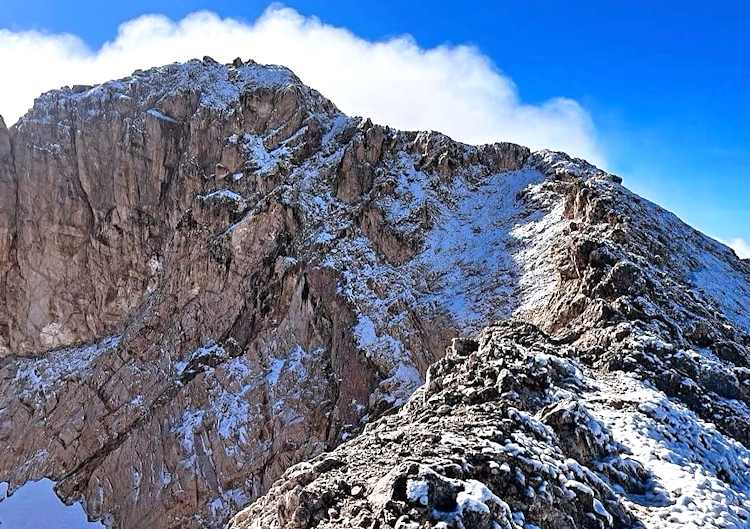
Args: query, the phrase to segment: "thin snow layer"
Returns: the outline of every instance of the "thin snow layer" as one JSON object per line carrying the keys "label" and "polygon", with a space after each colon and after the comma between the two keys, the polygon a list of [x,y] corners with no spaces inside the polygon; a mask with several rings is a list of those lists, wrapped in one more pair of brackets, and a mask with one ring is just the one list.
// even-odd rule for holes
{"label": "thin snow layer", "polygon": [[[289,154],[289,149],[284,145],[294,138],[289,138],[283,142],[281,146],[269,152],[265,147],[263,137],[254,134],[246,133],[240,138],[236,135],[230,136],[229,143],[240,143],[248,161],[252,162],[255,166],[255,174],[261,176],[272,173],[276,170],[279,165]],[[298,133],[304,130],[304,126]]]}
{"label": "thin snow layer", "polygon": [[303,401],[306,381],[310,376],[310,371],[316,364],[320,364],[325,353],[325,349],[320,347],[307,350],[298,344],[290,349],[284,358],[272,358],[265,378],[274,414],[282,421],[288,425],[301,420],[296,404]]}
{"label": "thin snow layer", "polygon": [[543,184],[531,184],[526,190],[528,198],[536,202],[541,209],[531,214],[524,222],[516,223],[510,235],[520,243],[518,250],[514,253],[513,258],[520,272],[517,288],[519,300],[514,312],[517,317],[533,321],[540,308],[544,307],[558,289],[559,275],[554,261],[551,256],[555,245],[555,241],[559,240],[567,224],[564,218],[564,202],[556,199],[543,189]]}
{"label": "thin snow layer", "polygon": [[307,370],[303,362],[309,359],[311,355],[319,358],[323,350],[319,348],[308,353],[306,350],[299,345],[294,345],[285,358],[272,358],[270,364],[270,368],[266,376],[267,383],[273,388],[278,385],[283,375],[287,377],[292,377],[293,379],[302,380],[308,376]]}
{"label": "thin snow layer", "polygon": [[[294,404],[301,399],[309,366],[319,363],[324,351],[321,347],[307,351],[299,345],[294,345],[284,358],[269,358],[267,370],[254,369],[249,360],[243,356],[232,358],[214,368],[210,368],[200,374],[199,379],[207,395],[206,402],[198,402],[184,410],[172,428],[173,433],[180,443],[184,455],[183,466],[195,466],[197,449],[210,450],[213,432],[229,456],[240,456],[240,450],[258,442],[249,429],[265,416],[263,401],[259,396],[264,387],[274,413],[282,422],[291,423],[299,420]],[[194,360],[211,354],[221,356],[226,353],[219,345],[212,343],[198,349],[189,356],[192,361],[176,365],[178,374],[184,374]]]}
{"label": "thin snow layer", "polygon": [[54,482],[46,478],[35,482],[28,482],[17,490],[7,497],[8,487],[6,483],[0,483],[0,529],[104,529],[104,525],[98,522],[89,522],[82,506],[78,503],[69,506],[64,504],[58,497],[54,491]]}
{"label": "thin snow layer", "polygon": [[[627,376],[620,376],[616,379],[598,384],[600,390],[589,397],[588,404],[593,414],[601,420],[616,440],[630,449],[632,458],[640,462],[654,477],[654,491],[649,497],[629,497],[632,507],[648,527],[656,529],[700,528],[707,529],[742,529],[750,526],[750,451],[736,441],[721,434],[714,426],[703,421],[682,405],[670,400],[661,392],[643,382]],[[657,500],[665,497],[666,501]]]}
{"label": "thin snow layer", "polygon": [[169,123],[179,123],[171,117],[166,115],[155,108],[151,108],[146,112],[151,116],[159,120],[168,122]]}
{"label": "thin snow layer", "polygon": [[143,71],[139,69],[129,77],[108,82],[88,88],[69,88],[48,92],[37,98],[33,110],[19,121],[20,126],[27,119],[46,121],[51,118],[51,108],[70,103],[87,102],[92,115],[108,101],[136,99],[149,105],[145,110],[150,116],[169,122],[176,121],[155,108],[162,98],[176,95],[183,92],[194,92],[198,94],[200,106],[222,111],[228,109],[239,100],[241,94],[251,88],[282,87],[300,83],[295,75],[288,69],[280,66],[249,63],[237,67],[208,61],[191,60],[185,63],[176,63]]}
{"label": "thin snow layer", "polygon": [[695,257],[699,263],[699,267],[692,275],[692,280],[696,287],[710,297],[713,302],[717,304],[721,311],[731,322],[740,327],[746,332],[750,334],[750,277],[740,273],[728,263],[738,258],[723,256],[719,258],[715,252],[707,251],[698,253]]}
{"label": "thin snow layer", "polygon": [[205,195],[199,195],[199,199],[205,203],[211,204],[214,203],[221,203],[226,204],[234,211],[238,213],[245,209],[247,206],[247,201],[242,196],[235,192],[225,189],[221,189]]}
{"label": "thin snow layer", "polygon": [[[382,398],[392,401],[394,405],[403,403],[422,382],[413,364],[414,353],[405,345],[410,337],[409,312],[416,307],[417,301],[413,291],[414,279],[403,271],[385,262],[379,255],[368,238],[360,235],[353,238],[339,238],[331,233],[331,239],[334,244],[323,262],[323,266],[335,268],[342,273],[338,291],[347,299],[358,315],[358,320],[353,329],[357,343],[367,357],[377,365],[387,376],[375,398]],[[318,234],[318,240],[327,240]]]}
{"label": "thin snow layer", "polygon": [[[298,195],[294,197],[304,207],[310,232],[309,242],[322,247],[318,253],[326,255],[320,264],[340,271],[339,292],[348,300],[358,316],[354,329],[358,347],[387,375],[375,397],[402,404],[423,381],[413,361],[419,353],[412,348],[424,338],[413,335],[412,317],[416,314],[423,320],[448,319],[459,333],[471,333],[494,320],[512,315],[515,311],[532,312],[555,287],[549,284],[538,294],[540,277],[549,273],[549,242],[557,233],[561,212],[551,206],[544,212],[531,213],[519,194],[523,190],[537,187],[544,179],[542,173],[531,167],[484,176],[474,167],[445,180],[415,168],[417,157],[403,153],[389,163],[388,172],[394,183],[393,192],[379,195],[374,203],[386,219],[387,225],[400,239],[412,241],[417,250],[415,257],[400,265],[388,262],[369,237],[362,233],[344,212],[350,208],[333,198],[313,167],[301,168],[294,177],[299,183]],[[315,164],[337,163],[339,152],[321,156]],[[546,207],[546,198],[539,190],[533,198],[535,207]]]}
{"label": "thin snow layer", "polygon": [[80,378],[87,373],[91,364],[103,353],[118,346],[121,336],[111,336],[91,345],[61,349],[50,352],[38,359],[24,358],[19,359],[15,380],[18,385],[22,395],[43,395],[50,391],[60,382],[70,378]]}
{"label": "thin snow layer", "polygon": [[532,168],[490,175],[485,181],[474,185],[459,177],[453,188],[455,205],[443,205],[436,224],[426,237],[424,252],[417,257],[415,264],[422,267],[430,275],[432,291],[426,296],[427,302],[433,302],[452,317],[462,331],[474,331],[502,315],[509,315],[516,307],[515,287],[528,258],[525,254],[534,250],[520,250],[519,240],[545,230],[544,216],[540,215],[527,224],[520,217],[523,208],[517,198],[519,192],[543,179],[542,174]]}
{"label": "thin snow layer", "polygon": [[189,367],[211,357],[220,358],[225,358],[228,356],[226,350],[212,339],[205,344],[190,352],[187,356],[186,360],[180,360],[175,362],[174,365],[178,375],[182,376],[185,375],[188,369],[194,369]]}
{"label": "thin snow layer", "polygon": [[647,232],[661,232],[662,236],[669,241],[669,250],[673,253],[672,260],[677,266],[685,281],[697,290],[697,297],[712,302],[714,310],[723,314],[731,324],[750,334],[750,276],[747,265],[741,262],[730,248],[706,236],[684,223],[675,215],[625,189],[629,204],[640,204],[644,214],[639,216],[642,222],[646,222],[642,229]]}
{"label": "thin snow layer", "polygon": [[236,513],[247,505],[250,500],[246,492],[239,488],[222,491],[221,495],[213,499],[208,506],[213,520],[224,520]]}
{"label": "thin snow layer", "polygon": [[[212,428],[224,442],[225,449],[232,455],[236,452],[235,447],[247,446],[253,440],[246,427],[252,423],[252,418],[260,415],[259,403],[255,402],[252,393],[260,383],[258,373],[253,371],[245,358],[238,357],[227,361],[214,369],[210,369],[202,375],[202,382],[208,394],[208,406],[199,406],[185,410],[174,429],[186,456],[184,463],[188,466],[195,463],[196,444],[200,435],[205,435],[204,425],[208,422],[214,423]],[[211,444],[203,440],[205,445]]]}
{"label": "thin snow layer", "polygon": [[[552,241],[563,227],[561,201],[544,190],[544,174],[532,167],[486,175],[484,167],[468,167],[447,178],[418,169],[420,156],[404,152],[385,161],[386,167],[375,188],[389,191],[374,193],[372,205],[385,218],[384,238],[393,237],[415,256],[399,264],[390,261],[377,246],[378,242],[362,230],[351,205],[336,199],[330,178],[341,162],[346,146],[335,140],[339,134],[355,125],[356,120],[338,114],[317,116],[326,126],[320,151],[300,164],[273,193],[281,195],[282,201],[301,206],[307,256],[313,263],[336,270],[340,278],[338,290],[355,312],[354,337],[359,348],[383,375],[383,381],[372,399],[402,404],[423,381],[417,364],[431,358],[414,320],[437,321],[461,334],[472,333],[498,318],[532,314],[554,292],[555,275],[549,255]],[[261,136],[238,132],[225,140],[231,144],[240,145],[256,174],[274,173],[289,155],[287,143],[269,152]],[[253,216],[252,212],[225,230],[228,234],[239,228]],[[241,180],[244,173],[236,173],[231,179]]]}
{"label": "thin snow layer", "polygon": [[[422,380],[420,374],[414,366],[409,363],[409,359],[404,345],[401,341],[386,333],[379,334],[371,318],[366,315],[360,315],[354,329],[354,335],[358,346],[365,351],[370,359],[375,359],[381,365],[391,365],[391,376],[386,383],[393,387],[402,386],[408,392],[422,384]],[[404,394],[403,398],[409,397]]]}

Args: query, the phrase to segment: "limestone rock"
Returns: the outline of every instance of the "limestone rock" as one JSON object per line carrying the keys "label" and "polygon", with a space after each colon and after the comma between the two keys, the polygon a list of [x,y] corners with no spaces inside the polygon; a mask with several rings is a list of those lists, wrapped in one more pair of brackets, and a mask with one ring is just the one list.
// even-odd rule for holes
{"label": "limestone rock", "polygon": [[144,71],[99,86],[66,88],[41,95],[30,112],[9,129],[0,121],[0,441],[7,449],[0,461],[0,480],[14,490],[28,481],[49,476],[66,502],[82,500],[89,516],[117,529],[222,527],[233,515],[232,527],[571,527],[667,527],[696,505],[707,528],[747,524],[750,381],[750,264],[622,186],[619,178],[564,154],[503,143],[474,147],[435,132],[402,132],[345,115],[286,68],[239,61],[224,66],[206,58]]}

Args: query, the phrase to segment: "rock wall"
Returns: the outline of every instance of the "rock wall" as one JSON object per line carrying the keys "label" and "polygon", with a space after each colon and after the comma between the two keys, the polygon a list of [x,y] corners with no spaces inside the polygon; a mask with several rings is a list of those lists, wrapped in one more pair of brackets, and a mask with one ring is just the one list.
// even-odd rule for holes
{"label": "rock wall", "polygon": [[[441,522],[431,512],[461,504],[471,511],[444,522],[478,527],[491,522],[522,525],[525,518],[542,527],[626,527],[652,517],[616,488],[644,486],[641,472],[625,460],[608,474],[597,467],[602,458],[624,458],[625,451],[614,444],[587,446],[587,409],[624,436],[612,390],[590,406],[591,386],[624,372],[631,388],[647,383],[683,405],[690,430],[703,432],[696,421],[717,425],[720,443],[747,443],[750,268],[730,251],[621,187],[619,178],[563,154],[504,143],[473,147],[433,132],[401,132],[346,115],[284,68],[241,62],[223,66],[207,58],[145,71],[97,86],[67,88],[41,95],[33,109],[9,130],[0,124],[0,363],[0,443],[9,448],[0,462],[0,479],[13,490],[29,480],[51,477],[65,501],[82,500],[89,515],[119,529],[217,527],[272,487],[275,491],[232,522],[237,526],[338,526],[348,519],[390,527]],[[579,481],[574,503],[570,488],[506,487],[486,457],[476,469],[445,467],[434,457],[482,451],[486,432],[474,420],[502,425],[489,439],[496,444],[524,433],[535,468],[545,450],[578,461],[548,469],[544,479]],[[545,371],[536,353],[555,356],[554,365],[586,373],[571,383]],[[327,463],[326,456],[273,484],[291,466],[351,440]],[[431,368],[458,335],[471,337],[463,351]],[[435,429],[465,437],[466,447],[440,448]],[[430,402],[432,380],[409,401],[417,388],[443,368],[444,389]],[[723,475],[714,485],[737,495],[743,486]],[[484,328],[508,317],[532,323],[550,336],[522,323]],[[414,501],[391,485],[415,482]],[[339,484],[359,475],[359,493]],[[584,437],[570,444],[557,431]],[[481,370],[485,361],[497,367],[490,376]],[[369,468],[353,463],[356,457],[374,462]],[[388,439],[392,428],[405,437]],[[506,363],[511,375],[496,373]]]}
{"label": "rock wall", "polygon": [[16,229],[16,216],[14,207],[16,199],[16,186],[15,169],[9,131],[0,115],[0,213],[0,265],[0,299],[3,303],[0,309],[0,359],[9,354],[8,345],[8,340],[10,333],[10,314],[8,310],[7,293],[10,287],[7,282],[8,271],[12,265],[11,259]]}
{"label": "rock wall", "polygon": [[[390,275],[420,251],[422,234],[396,230],[375,200],[396,193],[394,178],[405,164],[422,163],[440,186],[450,185],[447,156],[467,156],[483,175],[521,167],[529,151],[511,144],[471,150],[438,135],[405,134],[345,116],[286,69],[239,62],[225,67],[207,59],[142,72],[95,87],[74,87],[44,94],[12,130],[0,129],[2,204],[1,216],[3,297],[0,438],[12,450],[0,464],[0,479],[16,487],[43,476],[54,479],[63,499],[83,501],[90,516],[118,527],[214,527],[264,491],[288,466],[332,447],[359,429],[361,419],[398,405],[420,384],[428,366],[441,355],[459,323],[441,307],[414,305],[414,298],[390,299],[385,283],[355,284],[359,270],[387,267]],[[419,275],[410,270],[410,290]],[[423,207],[425,227],[431,214]]]}

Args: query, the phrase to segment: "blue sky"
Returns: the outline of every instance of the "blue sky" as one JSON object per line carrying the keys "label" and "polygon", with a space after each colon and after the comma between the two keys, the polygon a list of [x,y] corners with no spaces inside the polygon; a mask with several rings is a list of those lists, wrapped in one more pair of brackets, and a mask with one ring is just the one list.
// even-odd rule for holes
{"label": "blue sky", "polygon": [[[750,151],[750,36],[750,5],[738,2],[591,2],[439,2],[441,3],[381,1],[366,4],[362,2],[288,1],[283,3],[305,16],[317,16],[323,23],[346,28],[362,39],[377,41],[408,33],[422,49],[445,44],[471,44],[490,59],[506,78],[512,79],[523,103],[540,104],[560,95],[577,101],[591,117],[606,169],[620,174],[631,189],[665,206],[702,231],[726,241],[739,238],[750,241],[750,176],[746,159]],[[252,22],[265,11],[268,2],[133,1],[123,2],[3,0],[0,27],[16,32],[33,29],[49,33],[70,33],[79,36],[92,50],[115,38],[120,23],[147,13],[160,13],[177,20],[192,12],[208,9],[219,15]]]}

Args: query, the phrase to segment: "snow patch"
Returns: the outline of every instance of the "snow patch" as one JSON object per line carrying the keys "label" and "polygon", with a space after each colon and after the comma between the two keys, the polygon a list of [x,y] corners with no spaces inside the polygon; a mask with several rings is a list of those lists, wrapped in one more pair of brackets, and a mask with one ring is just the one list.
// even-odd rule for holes
{"label": "snow patch", "polygon": [[599,383],[600,391],[589,398],[588,406],[608,428],[614,439],[630,449],[632,458],[641,463],[656,479],[656,491],[662,490],[669,502],[650,502],[648,498],[629,498],[636,503],[648,528],[675,529],[689,527],[710,529],[743,528],[750,526],[750,451],[736,441],[723,435],[712,425],[702,420],[682,405],[669,399],[661,392],[643,382],[627,376],[619,376],[617,381],[607,384]]}
{"label": "snow patch", "polygon": [[117,347],[121,341],[121,336],[111,336],[89,346],[67,348],[49,352],[43,357],[38,359],[22,358],[18,359],[16,375],[14,381],[20,386],[20,390],[23,395],[44,394],[53,390],[62,381],[72,378],[79,378],[85,375],[92,363],[103,353]]}
{"label": "snow patch", "polygon": [[175,124],[179,122],[178,121],[164,114],[155,108],[152,108],[146,111],[151,116],[156,118],[156,119],[164,121]]}
{"label": "snow patch", "polygon": [[248,157],[255,164],[255,173],[259,175],[264,175],[273,173],[284,159],[289,155],[289,151],[287,147],[283,145],[274,150],[269,152],[265,147],[263,137],[256,135],[247,133],[242,136],[242,147]]}
{"label": "snow patch", "polygon": [[426,507],[429,503],[429,486],[427,482],[423,480],[411,480],[407,481],[406,490],[407,499],[413,503],[418,503]]}
{"label": "snow patch", "polygon": [[247,208],[247,201],[239,194],[230,190],[223,189],[204,195],[198,195],[200,200],[207,203],[225,203],[230,204],[235,212],[240,212]]}

